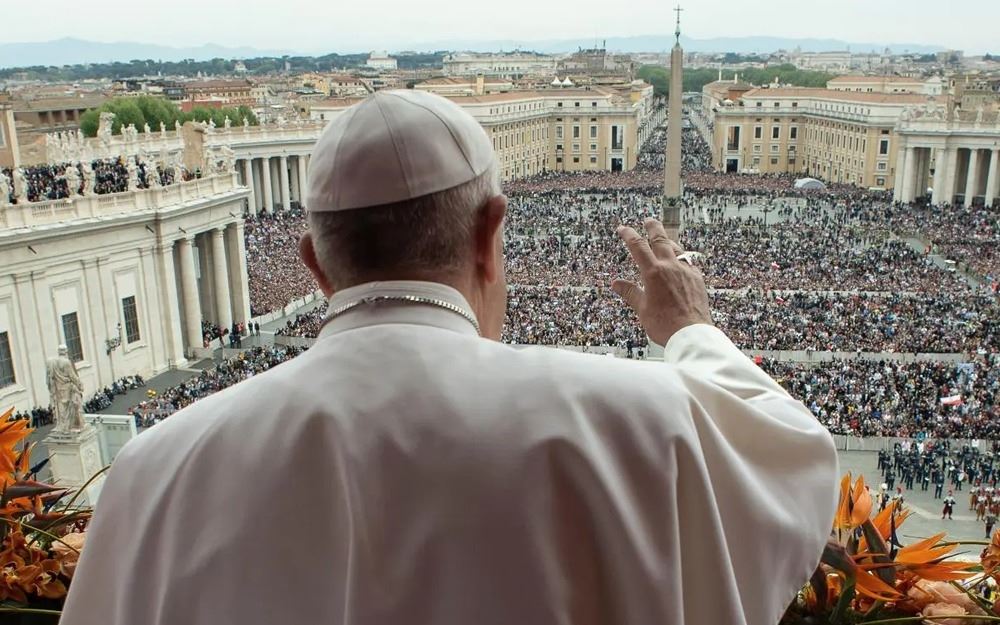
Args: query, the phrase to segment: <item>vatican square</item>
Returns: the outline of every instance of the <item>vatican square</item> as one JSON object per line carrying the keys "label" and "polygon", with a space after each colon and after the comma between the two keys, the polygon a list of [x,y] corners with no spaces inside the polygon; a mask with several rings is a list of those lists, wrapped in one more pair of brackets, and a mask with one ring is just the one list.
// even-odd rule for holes
{"label": "vatican square", "polygon": [[766,9],[728,0],[671,6],[640,0],[620,6],[510,3],[500,9],[448,0],[370,5],[205,6],[187,1],[144,7],[111,0],[85,8],[58,0],[53,4],[7,3],[0,48],[0,624],[135,625],[326,623],[353,625],[770,624],[1000,623],[1000,195],[1000,6],[984,3],[898,6],[776,0]]}

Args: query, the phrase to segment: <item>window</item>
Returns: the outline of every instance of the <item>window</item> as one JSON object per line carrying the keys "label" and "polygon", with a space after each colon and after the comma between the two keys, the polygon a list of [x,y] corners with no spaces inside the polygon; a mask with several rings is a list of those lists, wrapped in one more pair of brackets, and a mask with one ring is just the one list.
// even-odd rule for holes
{"label": "window", "polygon": [[83,354],[78,317],[76,312],[62,315],[62,323],[64,343],[68,349],[68,356],[71,361],[75,363],[83,360]]}
{"label": "window", "polygon": [[580,162],[580,158],[578,157],[573,157],[573,161],[574,163],[578,163]]}
{"label": "window", "polygon": [[761,161],[760,157],[754,157],[753,159],[753,163],[754,167],[759,167]]}
{"label": "window", "polygon": [[791,106],[793,107],[791,108],[797,108],[798,104],[797,102],[792,102]]}
{"label": "window", "polygon": [[563,127],[561,126],[556,126],[556,131],[555,138],[558,139],[562,139],[563,137]]}
{"label": "window", "polygon": [[778,158],[774,157],[776,158],[771,158],[770,161],[771,165],[777,165],[778,161]]}
{"label": "window", "polygon": [[12,352],[10,346],[9,334],[6,332],[0,332],[0,388],[16,384],[16,379],[13,366]]}
{"label": "window", "polygon": [[881,171],[885,171],[887,168],[887,163],[885,162],[881,162],[877,163],[877,170]]}
{"label": "window", "polygon": [[760,153],[762,148],[762,146],[758,144],[755,144],[753,147],[753,151],[756,153]]}
{"label": "window", "polygon": [[558,102],[557,105],[557,107],[562,107],[563,105],[563,103],[562,102]]}
{"label": "window", "polygon": [[776,144],[772,144],[770,147],[771,154],[772,153],[777,153],[779,148],[780,147]]}
{"label": "window", "polygon": [[597,107],[597,103],[598,104],[596,101],[592,101],[592,107]]}
{"label": "window", "polygon": [[879,155],[888,155],[889,149],[889,139],[881,139],[879,143]]}
{"label": "window", "polygon": [[580,106],[580,101],[579,103],[578,101],[574,103],[575,108]]}
{"label": "window", "polygon": [[591,156],[590,159],[590,163],[592,164],[596,164],[598,159],[597,158],[596,156]]}
{"label": "window", "polygon": [[591,117],[590,120],[591,123],[597,122],[597,118],[595,117]]}
{"label": "window", "polygon": [[[885,185],[885,178],[881,177],[877,178],[876,179],[876,186],[877,186],[881,187]],[[3,382],[1,381],[0,381],[1,384]]]}
{"label": "window", "polygon": [[563,158],[561,157],[557,157],[556,160],[557,163],[561,163],[563,162]]}
{"label": "window", "polygon": [[775,126],[773,127],[772,128],[772,139],[779,139],[780,135],[780,127],[776,126]]}
{"label": "window", "polygon": [[122,304],[125,327],[126,343],[130,344],[140,340],[140,335],[135,296],[130,296],[122,299]]}
{"label": "window", "polygon": [[797,127],[791,127],[790,130],[790,139],[792,140],[796,140],[797,138]]}
{"label": "window", "polygon": [[578,143],[574,143],[573,146],[573,151],[575,152],[579,152],[580,150],[580,144]]}
{"label": "window", "polygon": [[580,127],[575,125],[574,127],[573,125],[573,138],[576,139],[580,138]]}
{"label": "window", "polygon": [[779,108],[780,105],[779,102],[774,102],[773,106],[775,107],[773,108]]}
{"label": "window", "polygon": [[754,131],[754,138],[757,139],[762,139],[763,133],[762,126],[755,126]]}
{"label": "window", "polygon": [[596,139],[597,137],[597,133],[598,129],[597,126],[590,126],[590,138],[592,139]]}
{"label": "window", "polygon": [[598,147],[597,144],[590,144],[590,151],[592,152],[596,152]]}

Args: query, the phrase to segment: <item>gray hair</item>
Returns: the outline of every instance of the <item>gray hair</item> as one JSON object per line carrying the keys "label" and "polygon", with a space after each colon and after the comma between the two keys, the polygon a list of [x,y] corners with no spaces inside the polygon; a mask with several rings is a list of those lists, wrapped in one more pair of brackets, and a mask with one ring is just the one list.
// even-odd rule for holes
{"label": "gray hair", "polygon": [[479,210],[487,201],[501,193],[498,169],[495,163],[487,171],[467,183],[435,193],[396,203],[354,210],[308,213],[308,224],[320,269],[335,288],[342,289],[363,282],[366,275],[402,271],[434,273],[455,271],[468,262],[468,253]]}

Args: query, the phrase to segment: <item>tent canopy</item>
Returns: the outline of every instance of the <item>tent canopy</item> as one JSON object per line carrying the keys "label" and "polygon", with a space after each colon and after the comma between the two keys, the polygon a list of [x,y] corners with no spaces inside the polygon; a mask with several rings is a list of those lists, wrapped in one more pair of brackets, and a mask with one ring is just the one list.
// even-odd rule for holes
{"label": "tent canopy", "polygon": [[794,186],[796,189],[813,190],[825,190],[826,186],[824,183],[814,178],[803,178],[795,180]]}

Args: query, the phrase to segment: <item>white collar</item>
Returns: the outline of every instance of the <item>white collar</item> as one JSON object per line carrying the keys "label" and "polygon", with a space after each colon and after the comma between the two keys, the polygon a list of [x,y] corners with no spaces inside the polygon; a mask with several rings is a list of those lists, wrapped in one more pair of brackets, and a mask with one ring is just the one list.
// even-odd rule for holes
{"label": "white collar", "polygon": [[[438,306],[400,301],[383,305],[359,306],[348,310],[327,322],[321,331],[318,338],[349,330],[378,324],[395,323],[433,326],[466,334],[477,335],[475,327],[460,314]],[[435,282],[398,280],[365,283],[336,292],[328,299],[328,310],[334,310],[368,298],[416,296],[440,301],[459,308],[475,318],[475,314],[462,294],[451,286]]]}

